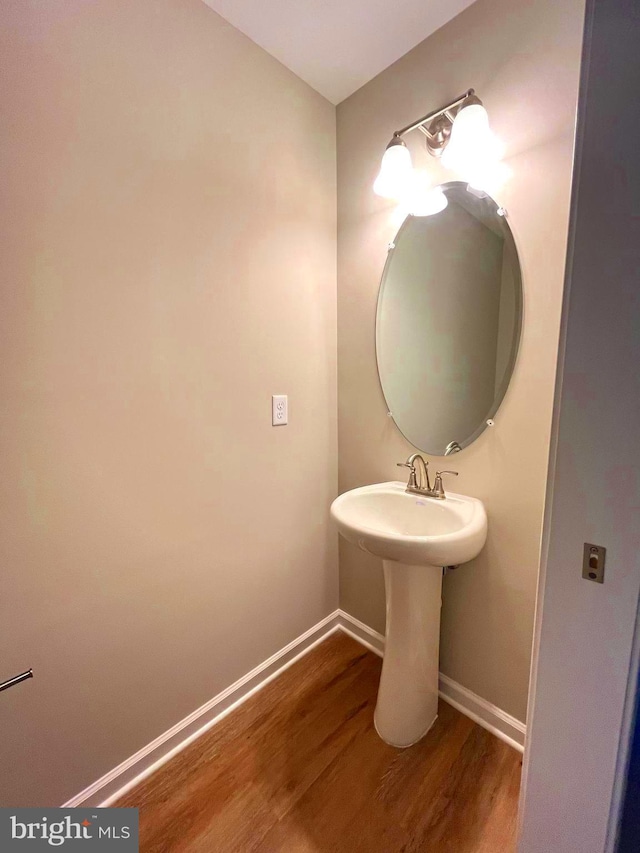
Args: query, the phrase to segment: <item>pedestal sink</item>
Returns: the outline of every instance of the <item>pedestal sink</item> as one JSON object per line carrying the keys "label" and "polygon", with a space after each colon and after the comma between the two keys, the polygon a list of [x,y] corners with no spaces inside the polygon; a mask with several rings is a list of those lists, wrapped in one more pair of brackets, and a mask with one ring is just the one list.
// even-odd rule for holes
{"label": "pedestal sink", "polygon": [[486,541],[487,519],[481,500],[449,492],[444,500],[408,493],[401,482],[389,482],[351,490],[338,497],[331,506],[331,515],[345,538],[365,551],[383,559],[387,618],[385,652],[375,714],[376,729],[383,740],[396,747],[407,747],[423,738],[437,718],[440,611],[441,605],[442,567],[467,562],[479,554]]}

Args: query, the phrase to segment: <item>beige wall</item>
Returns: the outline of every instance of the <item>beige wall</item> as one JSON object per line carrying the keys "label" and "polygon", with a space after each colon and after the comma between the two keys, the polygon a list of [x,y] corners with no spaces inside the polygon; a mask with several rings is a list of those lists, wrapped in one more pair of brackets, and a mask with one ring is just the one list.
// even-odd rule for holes
{"label": "beige wall", "polygon": [[[483,499],[489,516],[489,539],[481,557],[445,578],[440,668],[450,677],[522,720],[525,716],[565,256],[573,138],[584,0],[538,0],[514,5],[513,0],[480,0],[338,106],[338,330],[340,490],[397,478],[396,464],[412,451],[387,415],[375,370],[374,328],[377,291],[388,244],[397,229],[393,208],[371,192],[383,150],[393,131],[473,86],[488,107],[494,129],[505,143],[512,177],[496,199],[505,206],[519,248],[524,279],[525,315],[521,350],[512,383],[496,419],[496,425],[446,465],[460,471],[455,489]],[[384,631],[384,591],[380,561],[340,541],[341,606],[376,629]],[[408,138],[417,165],[432,168],[420,146],[419,133]]]}
{"label": "beige wall", "polygon": [[[0,41],[2,136],[0,366],[1,510],[0,679],[33,665],[36,680],[1,695],[0,805],[59,804],[123,760],[337,607],[336,533],[328,529],[328,508],[336,489],[335,110],[329,103],[197,0],[9,0],[3,3]],[[270,426],[270,394],[289,393],[290,426],[275,429]]]}

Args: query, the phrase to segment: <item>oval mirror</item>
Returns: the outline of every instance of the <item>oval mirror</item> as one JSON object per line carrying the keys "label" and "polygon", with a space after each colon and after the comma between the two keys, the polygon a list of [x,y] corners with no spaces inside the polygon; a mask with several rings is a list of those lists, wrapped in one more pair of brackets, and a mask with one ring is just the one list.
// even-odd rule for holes
{"label": "oval mirror", "polygon": [[416,448],[438,457],[467,446],[482,433],[504,398],[514,367],[521,334],[523,297],[520,266],[513,236],[502,210],[488,195],[468,190],[466,183],[452,182],[441,186],[449,204],[434,216],[407,216],[390,248],[379,291],[376,324],[376,348],[379,377],[388,410],[402,433]]}

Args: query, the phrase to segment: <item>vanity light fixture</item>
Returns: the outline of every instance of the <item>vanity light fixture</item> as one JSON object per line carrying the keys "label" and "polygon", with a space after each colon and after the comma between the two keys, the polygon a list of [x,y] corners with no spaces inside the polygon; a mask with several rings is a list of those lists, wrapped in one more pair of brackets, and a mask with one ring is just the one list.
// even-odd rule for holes
{"label": "vanity light fixture", "polygon": [[[425,137],[427,151],[433,156],[440,158],[445,167],[458,173],[459,177],[475,188],[482,189],[487,174],[494,173],[502,152],[500,144],[490,129],[487,111],[473,89],[469,89],[464,95],[395,132],[385,151],[379,174],[374,185],[374,192],[386,198],[400,199],[410,194],[415,197],[416,193],[412,191],[413,172],[410,154],[402,137],[414,130],[419,130]],[[436,212],[437,204],[427,205],[427,209],[433,208],[430,212]]]}
{"label": "vanity light fixture", "polygon": [[440,187],[436,187],[423,193],[416,193],[410,204],[410,213],[415,216],[429,216],[439,213],[447,207],[448,201],[446,196]]}
{"label": "vanity light fixture", "polygon": [[406,191],[400,200],[403,213],[415,216],[430,216],[438,213],[446,208],[448,203],[446,196],[441,188],[432,186],[427,172],[420,170],[414,170],[408,183]]}
{"label": "vanity light fixture", "polygon": [[412,174],[412,164],[410,152],[402,139],[394,134],[394,136],[388,145],[383,156],[380,171],[374,184],[374,192],[381,197],[398,200],[405,192],[411,180]]}

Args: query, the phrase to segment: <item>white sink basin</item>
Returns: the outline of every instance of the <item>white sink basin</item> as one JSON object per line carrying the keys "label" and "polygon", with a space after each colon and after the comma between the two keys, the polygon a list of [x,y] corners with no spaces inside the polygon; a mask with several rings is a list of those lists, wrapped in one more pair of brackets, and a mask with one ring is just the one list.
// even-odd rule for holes
{"label": "white sink basin", "polygon": [[487,517],[481,500],[449,492],[444,500],[407,493],[403,483],[389,482],[351,490],[338,497],[331,506],[331,514],[340,532],[348,541],[366,551],[383,559],[387,607],[385,651],[375,715],[376,730],[386,742],[396,747],[409,747],[429,731],[437,716],[442,567],[467,562],[477,556],[485,544],[487,533]]}
{"label": "white sink basin", "polygon": [[448,492],[445,501],[407,493],[403,483],[388,482],[351,490],[338,497],[331,506],[331,514],[340,532],[347,540],[368,552],[384,559],[410,564],[443,566],[464,563],[477,556],[485,544],[487,532],[487,520],[483,503],[477,499]]}

